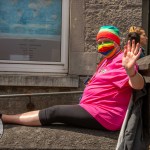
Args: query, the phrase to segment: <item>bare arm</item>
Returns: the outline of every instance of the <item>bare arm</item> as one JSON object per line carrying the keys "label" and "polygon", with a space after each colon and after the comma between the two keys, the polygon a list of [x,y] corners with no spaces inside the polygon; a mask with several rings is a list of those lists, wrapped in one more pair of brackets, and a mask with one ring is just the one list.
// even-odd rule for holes
{"label": "bare arm", "polygon": [[129,78],[129,85],[134,89],[142,89],[144,85],[144,80],[141,74],[140,74],[136,71],[134,67],[136,62],[138,59],[140,55],[141,51],[140,49],[139,51],[139,44],[138,42],[135,46],[135,41],[132,41],[132,46],[130,46],[130,42],[129,40],[127,44],[124,48],[124,55],[122,59],[122,65],[123,65],[125,69],[127,74],[128,74]]}

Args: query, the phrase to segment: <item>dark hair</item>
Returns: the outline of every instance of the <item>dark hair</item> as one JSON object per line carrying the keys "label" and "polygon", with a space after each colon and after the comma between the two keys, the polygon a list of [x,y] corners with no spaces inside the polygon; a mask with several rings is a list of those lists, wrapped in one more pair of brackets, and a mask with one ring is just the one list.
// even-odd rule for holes
{"label": "dark hair", "polygon": [[134,32],[130,32],[127,37],[127,40],[130,40],[132,44],[132,40],[135,40],[135,44],[140,43],[140,35],[138,33]]}

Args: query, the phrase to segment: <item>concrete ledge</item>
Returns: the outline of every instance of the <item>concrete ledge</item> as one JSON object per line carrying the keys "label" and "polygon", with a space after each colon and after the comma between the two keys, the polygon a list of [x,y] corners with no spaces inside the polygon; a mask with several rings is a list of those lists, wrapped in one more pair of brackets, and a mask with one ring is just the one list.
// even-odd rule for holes
{"label": "concrete ledge", "polygon": [[146,56],[138,60],[137,62],[139,66],[139,70],[142,75],[144,76],[146,83],[150,83],[150,55],[149,55],[147,56]]}
{"label": "concrete ledge", "polygon": [[3,150],[8,149],[19,150],[40,149],[38,150],[45,149],[63,149],[67,150],[74,149],[78,150],[79,149],[84,149],[89,150],[87,149],[108,150],[114,150],[116,145],[118,136],[118,132],[110,132],[95,130],[86,129],[70,127],[65,126],[60,124],[61,125],[55,125],[48,127],[30,127],[15,125],[5,125],[4,128],[4,134],[2,138],[1,140],[0,138],[0,149]]}
{"label": "concrete ledge", "polygon": [[50,107],[56,105],[68,105],[77,104],[79,103],[79,99],[81,96],[80,92],[79,94],[75,93],[73,94],[60,94],[54,95],[36,96],[31,97],[29,96],[23,97],[1,98],[0,99],[0,112],[6,114],[14,114],[23,113],[29,111],[35,110],[39,110]]}
{"label": "concrete ledge", "polygon": [[139,66],[139,70],[149,70],[150,68],[150,55],[149,55],[147,56],[146,56],[138,60],[137,62]]}
{"label": "concrete ledge", "polygon": [[31,86],[54,87],[78,87],[79,85],[79,77],[77,76],[57,75],[39,74],[38,73],[34,74],[19,74],[1,73],[0,76],[0,86]]}

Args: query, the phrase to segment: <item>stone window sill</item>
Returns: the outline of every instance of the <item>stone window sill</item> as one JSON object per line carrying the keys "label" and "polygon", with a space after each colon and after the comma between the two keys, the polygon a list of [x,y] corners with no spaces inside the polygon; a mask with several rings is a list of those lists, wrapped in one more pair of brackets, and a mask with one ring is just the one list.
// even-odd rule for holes
{"label": "stone window sill", "polygon": [[40,73],[41,74],[37,73],[5,73],[1,72],[0,75],[0,86],[30,86],[53,87],[79,87],[79,78],[78,76],[70,75],[59,75]]}

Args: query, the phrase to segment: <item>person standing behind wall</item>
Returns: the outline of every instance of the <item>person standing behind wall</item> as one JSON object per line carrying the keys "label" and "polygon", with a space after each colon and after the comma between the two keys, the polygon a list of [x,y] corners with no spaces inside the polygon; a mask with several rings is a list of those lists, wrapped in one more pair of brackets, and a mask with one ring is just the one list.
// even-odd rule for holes
{"label": "person standing behind wall", "polygon": [[[135,42],[139,43],[138,42],[140,43],[140,47],[142,48],[142,52],[140,58],[144,57],[146,52],[145,48],[143,48],[147,46],[147,42],[148,38],[146,35],[146,34],[145,30],[141,27],[137,26],[132,26],[130,27],[129,27],[128,31],[127,40],[135,39],[138,40],[134,42],[137,43]],[[139,39],[138,38],[137,36],[139,35]],[[138,34],[138,35],[134,35],[137,34]]]}

